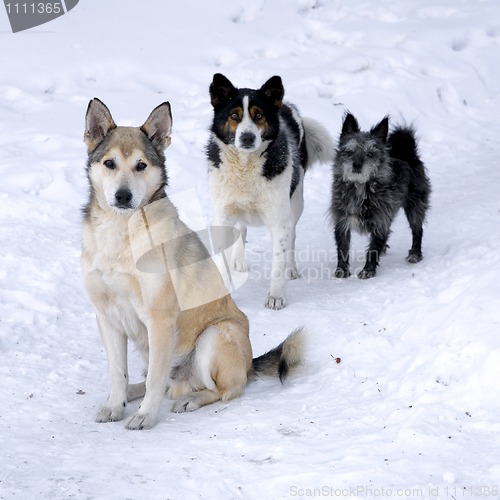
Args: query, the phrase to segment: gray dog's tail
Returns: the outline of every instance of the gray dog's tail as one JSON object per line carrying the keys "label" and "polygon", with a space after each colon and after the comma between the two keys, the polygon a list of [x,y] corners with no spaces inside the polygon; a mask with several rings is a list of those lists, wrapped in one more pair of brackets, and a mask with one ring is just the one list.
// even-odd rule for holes
{"label": "gray dog's tail", "polygon": [[334,141],[325,127],[315,120],[304,116],[302,119],[303,124],[307,154],[307,163],[304,169],[307,169],[316,162],[329,164],[333,162],[335,147]]}
{"label": "gray dog's tail", "polygon": [[301,327],[292,332],[283,342],[273,349],[262,355],[253,359],[252,364],[253,370],[255,375],[259,375],[278,376],[281,382],[283,382],[291,369],[301,364],[303,359],[304,343],[304,329]]}
{"label": "gray dog's tail", "polygon": [[388,138],[388,143],[390,150],[390,157],[404,161],[411,165],[421,164],[418,150],[418,146],[414,128],[407,126],[397,126],[390,134]]}

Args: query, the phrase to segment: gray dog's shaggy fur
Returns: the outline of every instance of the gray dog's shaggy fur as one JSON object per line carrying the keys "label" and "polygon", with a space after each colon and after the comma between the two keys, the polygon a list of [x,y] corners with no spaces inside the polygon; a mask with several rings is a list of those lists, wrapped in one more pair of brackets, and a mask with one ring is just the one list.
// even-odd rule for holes
{"label": "gray dog's shaggy fur", "polygon": [[350,276],[349,265],[349,250],[352,230],[370,234],[370,242],[367,250],[364,268],[359,272],[358,277],[364,279],[375,276],[380,255],[385,252],[392,222],[399,209],[403,208],[412,232],[412,245],[406,260],[411,263],[419,262],[423,258],[421,248],[424,222],[429,205],[431,186],[418,152],[414,129],[406,126],[397,126],[388,136],[389,120],[387,116],[368,132],[361,131],[355,117],[351,114],[347,114],[344,121],[334,164],[334,174],[332,194],[331,215],[333,219],[338,261],[335,276],[342,278]]}

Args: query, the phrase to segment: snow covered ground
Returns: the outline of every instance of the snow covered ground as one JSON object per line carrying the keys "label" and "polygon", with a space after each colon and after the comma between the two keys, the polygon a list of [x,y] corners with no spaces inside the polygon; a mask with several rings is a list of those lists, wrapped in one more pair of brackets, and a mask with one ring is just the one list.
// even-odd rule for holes
{"label": "snow covered ground", "polygon": [[[228,0],[169,2],[154,0],[146,2],[82,0],[71,12],[50,23],[16,35],[10,33],[7,16],[0,11],[0,366],[0,499],[127,499],[432,498],[494,498],[500,496],[500,165],[498,159],[500,132],[500,3],[496,0],[351,0]],[[193,188],[208,220],[209,208],[204,150],[211,113],[207,88],[214,72],[223,72],[238,86],[257,87],[275,73],[283,78],[287,96],[304,114],[322,121],[337,137],[346,108],[367,128],[386,115],[416,124],[420,138],[420,148],[433,185],[432,207],[424,236],[424,261],[414,266],[404,262],[411,237],[403,216],[398,218],[377,276],[368,281],[330,279],[336,264],[333,236],[325,216],[330,198],[331,168],[319,165],[306,176],[304,215],[299,223],[297,242],[302,279],[288,284],[289,307],[275,312],[262,307],[267,288],[269,236],[264,228],[250,229],[247,253],[251,269],[249,279],[233,296],[250,319],[252,344],[256,355],[275,345],[299,324],[309,328],[307,362],[284,387],[274,380],[257,380],[239,400],[209,406],[190,414],[172,414],[165,399],[158,425],[147,432],[126,432],[122,423],[96,424],[93,417],[109,392],[107,365],[90,304],[83,291],[79,267],[81,206],[86,200],[85,150],[82,138],[86,105],[95,95],[106,103],[119,124],[141,125],[155,106],[169,99],[174,115],[174,138],[167,152],[170,188],[184,210],[184,192]],[[352,262],[361,267],[366,239],[355,237]],[[133,378],[140,378],[139,356],[130,353]],[[137,408],[137,401],[127,407],[127,417]]]}

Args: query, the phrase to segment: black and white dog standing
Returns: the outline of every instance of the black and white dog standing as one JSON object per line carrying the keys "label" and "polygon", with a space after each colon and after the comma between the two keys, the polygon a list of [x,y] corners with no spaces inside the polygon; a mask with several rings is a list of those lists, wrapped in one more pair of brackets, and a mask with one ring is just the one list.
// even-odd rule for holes
{"label": "black and white dog standing", "polygon": [[412,245],[406,260],[411,263],[419,262],[423,258],[421,249],[424,223],[429,205],[431,186],[418,152],[414,129],[410,127],[397,126],[389,135],[389,120],[387,116],[368,132],[361,131],[356,118],[351,114],[347,114],[344,119],[335,160],[331,208],[331,213],[335,226],[335,236],[338,260],[335,277],[345,278],[350,276],[349,257],[351,230],[370,234],[370,240],[364,267],[358,274],[358,278],[365,279],[375,276],[380,255],[386,251],[391,224],[399,209],[403,208],[412,232]]}
{"label": "black and white dog standing", "polygon": [[[286,305],[285,288],[286,280],[298,277],[295,259],[295,228],[303,210],[303,181],[305,170],[316,161],[328,163],[333,159],[334,146],[328,131],[320,124],[308,118],[301,118],[296,107],[283,101],[284,89],[280,76],[274,76],[264,83],[260,89],[236,88],[223,74],[215,74],[210,87],[211,102],[214,109],[214,117],[207,149],[210,191],[214,212],[215,225],[235,225],[240,231],[245,242],[247,226],[264,225],[270,230],[272,239],[272,255],[271,286],[265,305],[271,309],[281,309]],[[239,271],[247,271],[247,265],[243,251],[232,255],[232,266]]]}

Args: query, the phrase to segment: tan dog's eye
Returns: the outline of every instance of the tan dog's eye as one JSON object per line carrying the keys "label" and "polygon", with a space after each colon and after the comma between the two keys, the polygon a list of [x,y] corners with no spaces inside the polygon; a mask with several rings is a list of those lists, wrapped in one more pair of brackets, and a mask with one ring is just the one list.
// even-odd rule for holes
{"label": "tan dog's eye", "polygon": [[139,171],[143,171],[147,168],[147,164],[141,161],[139,161],[136,166],[136,170]]}
{"label": "tan dog's eye", "polygon": [[104,161],[104,166],[109,169],[112,170],[116,168],[116,164],[115,164],[114,160],[110,159]]}

